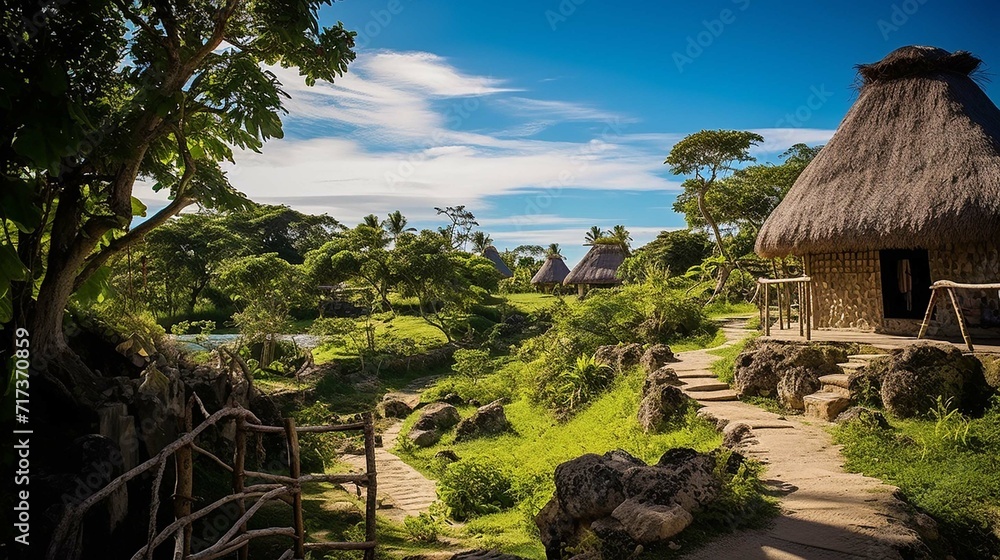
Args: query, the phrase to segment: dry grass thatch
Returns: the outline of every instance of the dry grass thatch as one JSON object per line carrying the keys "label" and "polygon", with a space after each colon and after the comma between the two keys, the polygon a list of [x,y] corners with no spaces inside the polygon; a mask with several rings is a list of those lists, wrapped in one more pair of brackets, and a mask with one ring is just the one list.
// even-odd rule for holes
{"label": "dry grass thatch", "polygon": [[509,278],[513,277],[513,273],[500,256],[500,254],[494,246],[490,245],[484,250],[483,255],[486,258],[492,261],[500,274],[505,278]]}
{"label": "dry grass thatch", "polygon": [[531,284],[561,284],[570,272],[562,257],[554,255],[549,255],[540,269],[531,279]]}
{"label": "dry grass thatch", "polygon": [[618,244],[595,244],[582,259],[565,278],[563,282],[566,285],[577,284],[600,285],[615,285],[621,282],[616,276],[617,270],[627,256],[625,250]]}
{"label": "dry grass thatch", "polygon": [[858,99],[828,144],[804,171],[781,204],[767,220],[758,237],[755,251],[765,257],[893,248],[931,248],[950,243],[1000,243],[1000,111],[970,76],[981,61],[963,50],[955,53],[929,47],[902,47],[879,62],[858,67],[863,84]]}

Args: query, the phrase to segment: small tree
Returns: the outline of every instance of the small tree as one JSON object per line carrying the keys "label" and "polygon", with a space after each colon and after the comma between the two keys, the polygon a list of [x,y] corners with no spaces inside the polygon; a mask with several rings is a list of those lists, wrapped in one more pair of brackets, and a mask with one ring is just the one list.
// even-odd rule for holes
{"label": "small tree", "polygon": [[480,226],[476,220],[474,214],[463,205],[455,206],[449,206],[444,208],[434,207],[439,215],[444,215],[450,220],[450,224],[440,230],[441,235],[449,242],[453,250],[464,249],[469,240],[473,228]]}
{"label": "small tree", "polygon": [[585,236],[585,245],[592,245],[599,240],[606,237],[606,233],[600,227],[595,225],[596,226],[592,226]]}

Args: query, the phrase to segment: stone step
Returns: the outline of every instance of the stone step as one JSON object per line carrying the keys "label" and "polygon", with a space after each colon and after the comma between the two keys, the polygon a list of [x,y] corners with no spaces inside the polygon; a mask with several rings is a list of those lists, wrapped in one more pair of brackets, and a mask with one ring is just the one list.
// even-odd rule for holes
{"label": "stone step", "polygon": [[851,399],[851,394],[850,390],[837,385],[823,384],[821,386],[820,392],[834,393],[846,398]]}
{"label": "stone step", "polygon": [[694,371],[690,372],[677,372],[677,377],[680,379],[717,379],[716,375],[708,372],[700,371]]}
{"label": "stone step", "polygon": [[736,401],[738,400],[737,393],[730,389],[728,390],[723,390],[708,392],[697,393],[691,396],[697,400],[704,402],[713,402]]}
{"label": "stone step", "polygon": [[713,383],[708,383],[683,387],[689,392],[710,392],[721,391],[730,389],[728,384],[720,382]]}
{"label": "stone step", "polygon": [[877,358],[888,356],[885,354],[856,354],[854,355],[849,355],[848,359],[852,361],[862,361],[867,362]]}
{"label": "stone step", "polygon": [[833,374],[819,377],[820,384],[831,385],[847,389],[850,387],[850,376],[843,374]]}
{"label": "stone step", "polygon": [[836,393],[821,391],[804,397],[803,400],[805,407],[805,415],[820,419],[827,421],[832,421],[842,412],[850,406],[850,399]]}

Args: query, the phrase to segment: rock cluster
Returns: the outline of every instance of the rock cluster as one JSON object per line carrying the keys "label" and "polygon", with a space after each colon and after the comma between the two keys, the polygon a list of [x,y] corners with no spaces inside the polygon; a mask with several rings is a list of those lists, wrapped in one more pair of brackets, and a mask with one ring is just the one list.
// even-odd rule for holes
{"label": "rock cluster", "polygon": [[404,418],[410,415],[413,410],[408,403],[388,395],[376,406],[376,413],[383,418]]}
{"label": "rock cluster", "polygon": [[927,344],[911,346],[893,351],[889,359],[869,373],[869,377],[878,384],[881,401],[887,411],[898,418],[908,418],[924,414],[935,407],[939,396],[942,402],[967,414],[981,413],[993,392],[984,375],[982,363],[973,356],[966,356],[958,349]]}
{"label": "rock cluster", "polygon": [[597,362],[614,368],[620,372],[638,365],[643,355],[643,349],[641,345],[636,343],[600,346],[595,353],[594,357]]}
{"label": "rock cluster", "polygon": [[843,373],[837,363],[848,362],[848,350],[832,345],[783,343],[779,342],[753,342],[737,357],[733,383],[734,390],[741,396],[776,397],[785,408],[801,410],[805,407],[801,398],[818,390],[821,386],[819,376]]}
{"label": "rock cluster", "polygon": [[701,454],[691,449],[680,448],[667,451],[655,465],[648,465],[620,449],[603,455],[587,454],[559,465],[555,472],[556,494],[535,518],[548,558],[561,558],[563,548],[577,545],[589,530],[601,540],[602,554],[608,558],[627,558],[637,546],[668,541],[692,523],[693,515],[717,497],[721,484],[714,474],[716,459],[711,455]]}
{"label": "rock cluster", "polygon": [[456,442],[460,442],[481,437],[485,437],[499,435],[509,430],[510,426],[503,407],[500,401],[495,401],[477,409],[473,415],[459,422],[456,429]]}
{"label": "rock cluster", "polygon": [[455,442],[459,442],[482,437],[496,436],[510,430],[510,425],[506,417],[504,409],[500,401],[496,401],[480,407],[473,415],[463,420],[455,406],[444,402],[437,402],[426,405],[420,412],[420,416],[407,437],[418,447],[428,447],[440,441],[442,434],[457,425]]}

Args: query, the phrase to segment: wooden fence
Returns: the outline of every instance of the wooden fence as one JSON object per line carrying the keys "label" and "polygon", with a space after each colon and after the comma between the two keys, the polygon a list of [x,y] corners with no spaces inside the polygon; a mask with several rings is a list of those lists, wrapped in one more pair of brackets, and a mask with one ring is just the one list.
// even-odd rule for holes
{"label": "wooden fence", "polygon": [[[252,412],[239,406],[228,407],[209,415],[196,395],[188,402],[185,434],[164,448],[160,453],[122,475],[77,505],[68,507],[54,534],[46,556],[48,560],[78,557],[82,539],[82,523],[87,512],[137,476],[155,469],[151,500],[147,543],[132,556],[132,560],[150,560],[155,550],[169,541],[173,543],[172,560],[211,560],[235,553],[240,560],[247,560],[250,541],[256,538],[282,536],[289,538],[293,544],[278,560],[303,560],[307,551],[340,550],[362,550],[365,560],[373,560],[376,544],[376,493],[375,436],[371,416],[365,416],[362,422],[334,425],[297,427],[293,418],[285,419],[282,426],[264,426]],[[367,488],[364,542],[307,542],[302,506],[302,485],[322,482],[363,486]],[[347,474],[301,474],[298,434],[342,432],[358,431],[363,433],[367,472]],[[288,456],[288,476],[246,469],[247,434],[280,434],[286,441]],[[199,454],[232,475],[232,493],[193,511],[193,457]],[[232,503],[237,505],[238,516],[231,528],[214,543],[196,553],[191,550],[193,523]],[[198,436],[210,427],[235,421],[235,452],[232,466],[196,444]],[[248,530],[247,523],[266,503],[280,501],[291,505],[291,526]],[[173,494],[174,521],[162,529],[156,530],[161,491],[166,468],[172,462],[175,467],[175,490]],[[205,419],[197,426],[191,426],[195,404]]]}
{"label": "wooden fence", "polygon": [[944,291],[948,296],[954,310],[961,334],[970,353],[974,351],[974,346],[969,333],[966,319],[955,293],[957,289],[976,290],[1000,290],[1000,283],[982,284],[972,284],[958,283],[946,280],[942,280],[933,283],[931,287],[932,293],[917,338],[922,339],[927,332],[937,301],[939,291]]}
{"label": "wooden fence", "polygon": [[[770,336],[771,324],[771,294],[773,286],[775,293],[775,302],[777,306],[777,325],[779,330],[791,329],[792,315],[792,308],[797,305],[800,336],[804,336],[806,340],[811,340],[812,322],[812,315],[811,311],[812,303],[811,278],[807,276],[777,279],[759,278],[758,282],[762,290],[762,303],[760,307],[760,320],[766,336]],[[794,290],[789,286],[794,286]]]}

